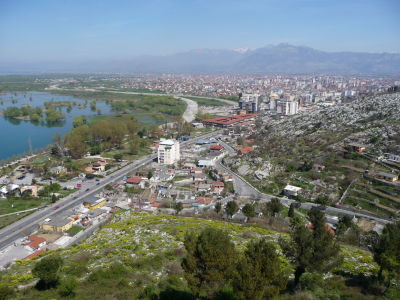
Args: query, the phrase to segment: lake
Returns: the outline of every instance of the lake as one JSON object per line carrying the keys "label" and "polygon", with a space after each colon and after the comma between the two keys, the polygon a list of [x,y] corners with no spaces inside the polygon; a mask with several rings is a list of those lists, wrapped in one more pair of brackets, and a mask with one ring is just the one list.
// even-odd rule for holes
{"label": "lake", "polygon": [[[90,101],[69,96],[58,95],[45,92],[19,92],[15,93],[10,93],[0,94],[0,111],[12,106],[20,107],[25,104],[27,105],[44,107],[44,102],[74,101],[78,105],[72,106],[72,110],[68,111],[66,106],[61,108],[66,117],[65,121],[54,126],[49,126],[45,124],[36,124],[32,122],[8,118],[0,116],[0,160],[8,158],[16,154],[21,154],[30,150],[29,141],[31,141],[32,149],[42,148],[52,143],[52,137],[57,133],[64,135],[72,129],[72,122],[74,118],[81,115],[90,116],[97,115],[97,112],[91,110],[90,105]],[[97,109],[101,109],[102,114],[110,114],[110,107],[104,101],[96,101]],[[86,101],[88,104],[86,108],[82,106]]]}

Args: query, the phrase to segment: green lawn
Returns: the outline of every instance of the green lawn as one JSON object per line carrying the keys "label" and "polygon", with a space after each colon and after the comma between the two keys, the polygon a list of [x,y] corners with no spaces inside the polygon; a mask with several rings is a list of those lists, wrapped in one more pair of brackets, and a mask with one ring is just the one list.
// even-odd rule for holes
{"label": "green lawn", "polygon": [[71,227],[67,232],[70,236],[74,236],[81,231],[85,229],[79,226],[78,226],[75,225]]}

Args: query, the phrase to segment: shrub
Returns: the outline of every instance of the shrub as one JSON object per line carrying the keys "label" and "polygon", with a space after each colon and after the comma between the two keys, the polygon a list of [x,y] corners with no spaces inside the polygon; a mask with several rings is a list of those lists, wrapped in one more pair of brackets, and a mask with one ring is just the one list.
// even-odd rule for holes
{"label": "shrub", "polygon": [[68,277],[63,280],[62,280],[60,285],[58,288],[58,293],[63,297],[71,297],[75,296],[75,291],[78,285],[78,284],[77,280],[73,277]]}

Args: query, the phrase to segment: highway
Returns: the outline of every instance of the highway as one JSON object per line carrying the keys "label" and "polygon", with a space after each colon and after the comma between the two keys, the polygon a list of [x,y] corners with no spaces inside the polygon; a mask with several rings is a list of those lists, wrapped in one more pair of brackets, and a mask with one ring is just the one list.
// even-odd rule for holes
{"label": "highway", "polygon": [[[128,173],[138,169],[152,162],[158,155],[152,154],[151,155],[147,155],[115,172],[98,182],[93,180],[93,187],[88,191],[78,191],[58,201],[52,205],[35,212],[0,230],[0,250],[12,243],[17,239],[26,236],[30,234],[38,229],[38,224],[47,218],[50,218],[61,215],[66,211],[82,203],[84,199],[95,197],[105,186],[111,183],[122,180],[124,176]],[[214,137],[223,131],[219,130],[211,133],[205,134],[184,142],[181,142],[181,147],[183,148],[194,143],[200,139]]]}

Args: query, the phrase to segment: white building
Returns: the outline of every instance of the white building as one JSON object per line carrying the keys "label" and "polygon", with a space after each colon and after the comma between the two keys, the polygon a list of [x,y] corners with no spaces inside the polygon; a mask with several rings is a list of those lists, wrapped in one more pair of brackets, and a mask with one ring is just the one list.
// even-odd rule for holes
{"label": "white building", "polygon": [[158,151],[158,163],[162,164],[166,164],[168,165],[173,164],[179,161],[180,159],[180,145],[178,141],[169,139],[161,139],[159,144]]}
{"label": "white building", "polygon": [[278,114],[287,115],[292,115],[297,114],[298,110],[298,102],[285,99],[281,99],[276,101],[276,111]]}
{"label": "white building", "polygon": [[239,109],[242,110],[246,110],[246,112],[251,113],[255,113],[259,111],[259,99],[260,95],[256,94],[244,94],[240,97],[239,102]]}
{"label": "white building", "polygon": [[284,195],[287,196],[297,196],[298,194],[302,189],[302,188],[290,185],[286,185],[286,187],[284,189]]}

